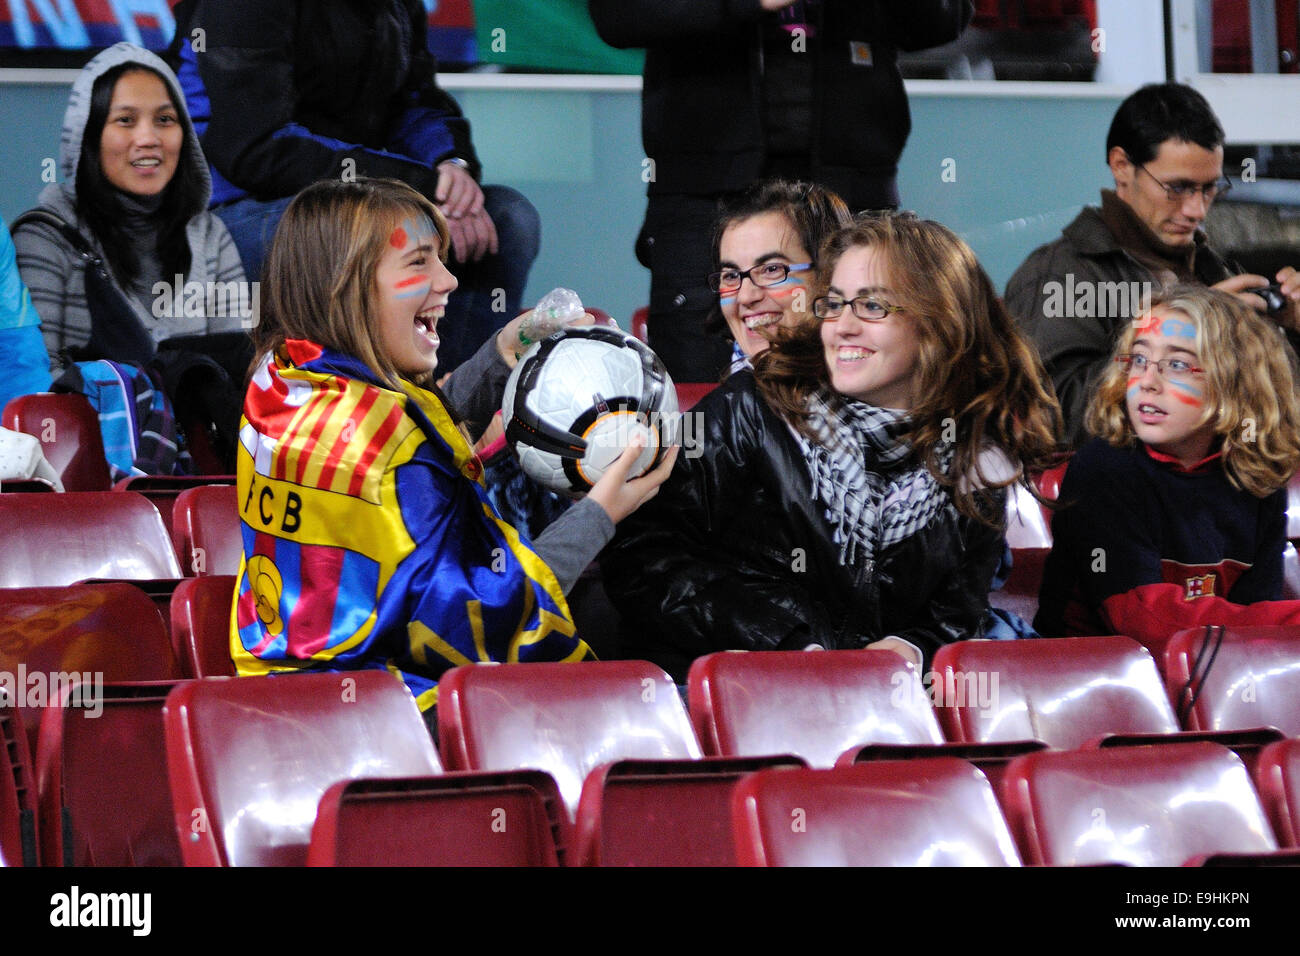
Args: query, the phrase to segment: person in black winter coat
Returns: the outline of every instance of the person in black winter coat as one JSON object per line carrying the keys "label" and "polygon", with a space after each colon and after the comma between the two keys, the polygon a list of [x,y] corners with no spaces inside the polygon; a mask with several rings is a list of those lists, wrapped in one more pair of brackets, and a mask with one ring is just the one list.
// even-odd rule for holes
{"label": "person in black winter coat", "polygon": [[709,269],[709,231],[720,201],[762,178],[774,176],[817,183],[839,194],[853,211],[897,208],[896,167],[912,126],[897,53],[937,46],[957,39],[973,15],[971,0],[588,0],[597,33],[611,46],[646,48],[642,101],[642,125],[648,205],[637,247],[638,259],[651,270],[649,340],[677,381],[715,381],[726,364],[726,351],[703,327],[713,299],[703,280]]}
{"label": "person in black winter coat", "polygon": [[906,215],[864,219],[834,235],[821,252],[812,315],[756,357],[754,371],[737,372],[695,408],[684,451],[659,496],[623,525],[602,559],[606,587],[624,619],[624,654],[651,659],[681,679],[695,657],[718,650],[890,647],[928,658],[942,644],[983,634],[990,584],[1004,550],[1005,488],[1052,459],[1059,430],[1059,411],[1040,363],[1010,319],[971,250],[945,227]]}

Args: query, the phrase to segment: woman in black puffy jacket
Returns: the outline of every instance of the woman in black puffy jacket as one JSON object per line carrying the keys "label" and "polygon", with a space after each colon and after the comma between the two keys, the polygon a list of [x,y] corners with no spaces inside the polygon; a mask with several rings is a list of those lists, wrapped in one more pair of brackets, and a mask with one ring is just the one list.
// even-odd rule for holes
{"label": "woman in black puffy jacket", "polygon": [[1040,362],[1014,326],[970,248],[945,227],[904,214],[864,219],[834,235],[821,251],[812,314],[756,359],[754,372],[738,372],[693,410],[684,430],[683,453],[659,496],[625,523],[602,559],[607,589],[624,618],[624,654],[652,659],[682,680],[693,658],[716,650],[889,647],[928,659],[941,644],[982,635],[990,584],[1003,552],[1006,487],[1051,460],[1060,428],[1059,412]]}

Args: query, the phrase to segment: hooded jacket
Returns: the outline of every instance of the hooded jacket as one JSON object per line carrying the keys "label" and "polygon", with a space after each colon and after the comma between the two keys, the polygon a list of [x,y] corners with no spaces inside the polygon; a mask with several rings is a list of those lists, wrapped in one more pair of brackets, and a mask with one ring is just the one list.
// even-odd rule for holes
{"label": "hooded jacket", "polygon": [[[185,231],[191,254],[190,269],[178,289],[175,276],[140,275],[130,291],[115,284],[157,344],[174,336],[233,331],[247,327],[255,310],[255,294],[242,284],[245,277],[236,248],[223,223],[205,210],[212,190],[207,166],[175,76],[158,56],[124,41],[102,52],[85,66],[74,83],[63,122],[60,146],[60,182],[49,185],[41,192],[37,208],[50,211],[77,229],[96,253],[103,256],[103,243],[77,215],[78,172],[94,84],[106,72],[123,63],[136,63],[159,74],[168,86],[185,132],[181,161],[190,163],[201,185],[202,211],[190,220]],[[83,260],[53,226],[36,222],[20,224],[14,235],[20,270],[40,317],[47,351],[57,365],[65,349],[85,345],[91,338],[91,313],[87,302]]]}

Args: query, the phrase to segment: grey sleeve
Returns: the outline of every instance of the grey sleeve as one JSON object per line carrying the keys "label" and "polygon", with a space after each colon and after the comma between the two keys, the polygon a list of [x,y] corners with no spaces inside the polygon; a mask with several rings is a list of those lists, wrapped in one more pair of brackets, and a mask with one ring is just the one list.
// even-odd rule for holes
{"label": "grey sleeve", "polygon": [[473,355],[454,370],[441,390],[449,405],[462,419],[475,440],[486,429],[496,411],[500,409],[505,386],[511,370],[496,348],[495,332]]}
{"label": "grey sleeve", "polygon": [[583,571],[614,536],[615,525],[600,505],[584,497],[541,533],[533,543],[533,548],[551,569],[565,594],[569,592]]}
{"label": "grey sleeve", "polygon": [[51,362],[55,367],[62,364],[61,353],[66,347],[85,345],[91,338],[91,325],[84,285],[84,268],[80,260],[53,228],[42,222],[19,225],[13,236],[20,273],[31,294],[33,304],[40,316],[42,332]]}

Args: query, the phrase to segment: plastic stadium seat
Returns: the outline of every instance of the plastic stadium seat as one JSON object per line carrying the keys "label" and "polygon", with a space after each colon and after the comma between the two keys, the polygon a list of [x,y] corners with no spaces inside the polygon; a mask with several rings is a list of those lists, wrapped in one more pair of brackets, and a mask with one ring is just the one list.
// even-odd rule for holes
{"label": "plastic stadium seat", "polygon": [[311,866],[558,866],[557,844],[568,827],[564,808],[550,775],[535,771],[516,771],[506,774],[453,774],[413,779],[371,779],[339,782],[330,787],[321,799],[306,861]]}
{"label": "plastic stadium seat", "polygon": [[571,815],[576,808],[585,776],[596,766],[621,759],[698,759],[701,752],[675,684],[660,668],[640,660],[573,663],[535,663],[456,667],[445,673],[439,681],[438,718],[441,755],[450,769],[489,771],[527,768],[546,771],[554,777]]}
{"label": "plastic stadium seat", "polygon": [[441,772],[438,757],[413,699],[399,680],[383,670],[191,681],[174,688],[163,707],[163,720],[175,823],[186,865],[300,865],[306,862],[311,833],[321,796],[333,784],[348,779],[426,776]]}
{"label": "plastic stadium seat", "polygon": [[926,692],[913,666],[891,651],[867,649],[822,652],[774,651],[744,653],[720,652],[695,659],[688,676],[690,708],[697,734],[706,753],[725,756],[797,755],[815,767],[830,767],[848,747],[872,743],[913,744],[941,744],[944,739]]}
{"label": "plastic stadium seat", "polygon": [[1276,727],[1289,737],[1300,736],[1300,627],[1263,626],[1234,628],[1197,628],[1177,632],[1168,645],[1166,662],[1169,695],[1188,730],[1242,730],[1260,727]]}
{"label": "plastic stadium seat", "polygon": [[634,311],[630,325],[630,330],[633,335],[642,342],[648,344],[648,327],[649,307],[640,307]]}
{"label": "plastic stadium seat", "polygon": [[37,839],[37,797],[27,735],[12,699],[6,690],[0,689],[0,743],[4,746],[0,759],[0,855],[8,866],[35,866],[38,862]]}
{"label": "plastic stadium seat", "polygon": [[[164,681],[181,677],[162,618],[150,597],[130,584],[109,582],[63,587],[0,590],[0,670],[18,675],[20,666],[28,676],[26,699],[18,702],[34,753],[36,736],[45,703],[77,677],[100,675],[103,682]],[[35,675],[40,675],[41,700],[32,697]]]}
{"label": "plastic stadium seat", "polygon": [[759,771],[737,784],[733,797],[733,818],[737,857],[742,866],[1017,866],[1020,862],[1010,833],[987,779],[970,764],[953,757],[895,762],[886,761],[820,770],[782,768]]}
{"label": "plastic stadium seat", "polygon": [[772,757],[670,761],[618,761],[595,768],[586,777],[576,818],[576,863],[589,866],[734,866],[736,862],[731,816],[731,797],[735,784],[748,773],[771,765],[804,766],[798,758]]}
{"label": "plastic stadium seat", "polygon": [[1269,853],[1278,847],[1244,764],[1232,751],[1212,743],[1188,743],[1159,746],[1035,753],[1018,759],[1009,766],[1004,783],[1003,806],[1027,864],[1082,865],[1109,863],[1148,866],[1180,865],[1207,855]]}
{"label": "plastic stadium seat", "polygon": [[1256,786],[1280,845],[1300,849],[1300,739],[1291,739],[1269,745],[1261,752],[1255,771]]}
{"label": "plastic stadium seat", "polygon": [[109,489],[111,482],[97,415],[83,395],[75,394],[38,393],[12,399],[5,405],[2,424],[8,428],[35,436],[41,440],[45,458],[59,475],[65,490],[71,492],[104,491]]}
{"label": "plastic stadium seat", "polygon": [[235,582],[234,575],[215,575],[196,578],[185,578],[178,585],[170,603],[171,637],[176,658],[188,677],[236,676],[230,652],[230,621]]}
{"label": "plastic stadium seat", "polygon": [[138,493],[105,491],[62,494],[53,499],[43,495],[0,495],[0,527],[5,529],[4,547],[0,551],[0,589],[65,585],[89,579],[150,579],[180,578],[181,572],[162,520],[154,506]]}
{"label": "plastic stadium seat", "polygon": [[[686,412],[690,410],[707,395],[717,387],[717,383],[709,383],[674,383],[678,399],[679,411]],[[694,436],[695,440],[699,441],[699,434],[698,429],[687,433],[682,437],[686,438]]]}
{"label": "plastic stadium seat", "polygon": [[1127,637],[1111,636],[1008,641],[962,641],[944,646],[935,655],[934,668],[943,689],[938,714],[949,740],[974,742],[1037,739],[1056,749],[1072,749],[1104,734],[1169,734],[1180,730],[1154,662],[1146,649]]}
{"label": "plastic stadium seat", "polygon": [[[188,489],[210,485],[233,485],[236,477],[216,475],[212,476],[191,475],[187,476],[132,476],[116,482],[111,489],[117,491],[131,491],[141,494],[153,503],[162,518],[169,536],[173,536],[173,515],[175,502],[181,493]],[[186,564],[184,554],[177,553],[183,568]]]}
{"label": "plastic stadium seat", "polygon": [[[163,702],[176,681],[83,687],[93,705],[67,706],[46,708],[41,722],[37,765],[41,812],[42,859],[48,865],[145,866],[179,866],[182,856],[172,815],[162,717]],[[64,698],[73,700],[70,687]]]}
{"label": "plastic stadium seat", "polygon": [[187,575],[232,575],[237,573],[243,549],[235,486],[231,485],[209,485],[184,490],[176,498],[172,523],[175,548]]}
{"label": "plastic stadium seat", "polygon": [[1031,624],[1038,610],[1038,601],[1046,558],[1050,551],[1047,547],[1032,548],[1012,548],[1012,570],[1001,588],[988,594],[990,605],[1016,614]]}
{"label": "plastic stadium seat", "polygon": [[1049,522],[1041,505],[1024,485],[1015,482],[1008,490],[1006,542],[1012,548],[1051,548],[1052,536]]}

